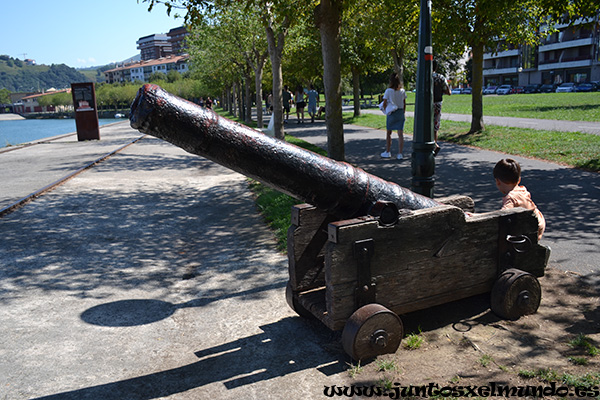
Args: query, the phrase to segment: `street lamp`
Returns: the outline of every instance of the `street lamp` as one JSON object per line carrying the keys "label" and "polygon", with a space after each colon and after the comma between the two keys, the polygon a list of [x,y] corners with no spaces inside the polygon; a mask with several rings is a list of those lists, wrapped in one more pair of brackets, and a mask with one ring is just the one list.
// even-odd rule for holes
{"label": "street lamp", "polygon": [[433,198],[433,193],[435,165],[434,152],[435,145],[433,131],[433,86],[432,71],[433,53],[431,33],[431,0],[421,0],[419,31],[417,79],[415,108],[413,149],[411,162],[413,179],[411,187],[414,192]]}

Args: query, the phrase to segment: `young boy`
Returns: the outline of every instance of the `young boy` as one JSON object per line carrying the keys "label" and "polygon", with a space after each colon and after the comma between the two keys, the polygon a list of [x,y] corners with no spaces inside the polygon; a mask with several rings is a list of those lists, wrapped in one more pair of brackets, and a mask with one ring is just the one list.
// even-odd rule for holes
{"label": "young boy", "polygon": [[545,220],[542,214],[531,199],[531,195],[524,186],[519,186],[521,179],[521,169],[519,163],[512,159],[501,159],[495,166],[493,170],[493,175],[495,179],[497,188],[504,194],[502,201],[502,209],[521,207],[533,210],[538,220],[538,240],[540,240],[545,230]]}

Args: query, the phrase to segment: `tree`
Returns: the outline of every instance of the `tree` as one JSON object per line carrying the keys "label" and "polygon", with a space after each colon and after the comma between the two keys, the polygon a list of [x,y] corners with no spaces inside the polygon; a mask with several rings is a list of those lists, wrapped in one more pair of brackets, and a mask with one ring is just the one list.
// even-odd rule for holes
{"label": "tree", "polygon": [[293,87],[299,84],[306,86],[313,84],[322,89],[323,67],[321,49],[320,32],[316,29],[312,16],[298,22],[294,26],[290,28],[287,37],[282,68],[288,84]]}
{"label": "tree", "polygon": [[181,75],[178,71],[174,70],[169,70],[167,73],[167,82],[172,83],[177,81],[181,79]]}
{"label": "tree", "polygon": [[[556,21],[567,22],[572,21],[581,16],[596,15],[598,7],[590,0],[568,1],[538,0],[439,0],[434,4],[433,17],[434,38],[439,45],[453,48],[457,51],[469,47],[472,52],[472,119],[470,133],[478,132],[484,129],[483,112],[483,56],[486,49],[503,49],[498,47],[508,43],[518,45],[537,44],[540,39],[552,31],[552,27]],[[548,29],[540,29],[545,25]]]}
{"label": "tree", "polygon": [[349,69],[352,76],[352,80],[354,107],[354,116],[360,116],[360,97],[361,93],[360,78],[366,72],[374,73],[389,69],[389,54],[387,46],[381,45],[381,40],[378,34],[380,23],[373,11],[380,3],[376,4],[368,3],[367,0],[357,1],[357,2],[345,12],[342,21],[342,34],[341,38],[342,54],[342,66]]}
{"label": "tree", "polygon": [[378,42],[389,52],[394,70],[400,78],[402,87],[404,87],[405,71],[405,63],[407,59],[417,60],[416,53],[418,41],[419,17],[419,2],[415,0],[402,1],[390,0],[383,0],[373,6],[372,31],[372,35],[378,38]]}
{"label": "tree", "polygon": [[262,77],[267,54],[265,35],[256,15],[252,16],[252,12],[235,6],[220,10],[206,10],[204,17],[204,21],[200,21],[191,28],[191,39],[187,41],[194,61],[194,67],[197,71],[199,76],[203,76],[207,80],[214,80],[215,73],[223,77],[222,71],[224,67],[231,73],[227,75],[225,86],[230,86],[233,82],[244,81],[246,106],[240,108],[247,124],[251,122],[251,116],[252,101],[251,93],[252,71],[255,77],[254,82],[256,94],[258,126],[262,128]]}
{"label": "tree", "polygon": [[282,139],[284,138],[283,122],[283,110],[282,91],[283,87],[282,58],[286,38],[288,31],[293,24],[301,18],[307,9],[307,1],[295,0],[291,1],[285,0],[270,1],[260,0],[248,0],[248,4],[252,6],[253,1],[260,10],[261,20],[267,36],[268,48],[272,71],[273,108],[274,128],[275,137]]}
{"label": "tree", "polygon": [[7,89],[6,88],[2,88],[1,90],[0,88],[0,104],[9,104],[11,103],[10,96],[11,92]]}
{"label": "tree", "polygon": [[266,34],[260,23],[260,18],[256,11],[251,9],[244,9],[233,6],[229,6],[226,10],[220,11],[216,17],[222,20],[222,26],[228,30],[225,37],[221,37],[221,40],[230,40],[233,48],[238,56],[232,60],[242,72],[244,79],[246,91],[246,122],[251,122],[251,107],[250,84],[251,80],[250,75],[250,71],[254,71],[254,82],[256,97],[255,97],[257,113],[257,124],[260,129],[263,125],[262,112],[262,82],[263,72],[268,54],[266,38]]}
{"label": "tree", "polygon": [[[275,118],[274,128],[276,137],[283,139],[284,135],[283,126],[283,110],[281,97],[282,87],[282,77],[281,62],[287,31],[297,19],[298,13],[306,7],[306,2],[301,0],[245,0],[237,3],[247,11],[254,10],[258,13],[261,23],[266,34],[269,54],[271,62],[273,79],[273,92],[274,110],[272,118]],[[149,4],[148,11],[151,11],[155,4],[164,4],[169,15],[174,10],[185,10],[185,22],[191,26],[202,23],[206,18],[206,14],[214,10],[224,11],[236,2],[225,0],[216,0],[212,1],[202,0],[141,0]]]}
{"label": "tree", "polygon": [[340,34],[343,0],[321,0],[314,10],[315,23],[319,29],[321,37],[323,63],[324,67],[323,80],[325,89],[326,109],[326,121],[328,141],[328,156],[336,160],[345,160],[345,154],[343,128],[341,86],[341,63]]}
{"label": "tree", "polygon": [[166,82],[167,80],[167,75],[162,72],[156,71],[155,70],[148,78],[148,82],[153,83],[162,82]]}
{"label": "tree", "polygon": [[[355,0],[314,0],[310,1],[300,0],[243,0],[246,9],[257,9],[266,32],[272,69],[275,128],[275,136],[283,139],[283,110],[281,98],[282,80],[281,63],[287,31],[292,25],[309,11],[313,12],[315,24],[319,30],[321,38],[324,73],[323,81],[325,88],[326,110],[326,121],[328,137],[328,153],[331,158],[343,160],[344,156],[343,124],[341,102],[340,25],[344,7],[350,7]],[[154,4],[161,3],[167,5],[167,13],[171,12],[173,8],[186,9],[186,22],[203,20],[203,11],[213,8],[224,10],[234,2],[226,0],[207,1],[203,0],[142,0],[148,3],[150,11]]]}

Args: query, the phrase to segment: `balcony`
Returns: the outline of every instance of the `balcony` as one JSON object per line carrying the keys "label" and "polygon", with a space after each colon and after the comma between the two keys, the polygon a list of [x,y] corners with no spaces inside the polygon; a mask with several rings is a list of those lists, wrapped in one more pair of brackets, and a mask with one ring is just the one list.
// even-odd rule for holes
{"label": "balcony", "polygon": [[552,59],[554,60],[548,60],[540,61],[537,69],[541,71],[544,70],[571,68],[587,67],[592,65],[592,60],[591,56],[581,56],[579,57],[571,57],[569,58],[565,57],[560,60]]}
{"label": "balcony", "polygon": [[[593,38],[589,38],[577,39],[549,44],[541,45],[540,44],[538,52],[545,52],[555,50],[585,46],[592,45],[594,44]],[[484,58],[485,60],[485,55]]]}
{"label": "balcony", "polygon": [[499,52],[495,54],[493,53],[484,53],[484,55],[483,59],[485,60],[501,58],[518,56],[519,55],[519,51],[518,49],[514,49],[512,50],[508,50]]}
{"label": "balcony", "polygon": [[518,72],[518,67],[507,67],[505,68],[484,68],[483,73],[484,76],[500,75],[513,74],[517,74]]}

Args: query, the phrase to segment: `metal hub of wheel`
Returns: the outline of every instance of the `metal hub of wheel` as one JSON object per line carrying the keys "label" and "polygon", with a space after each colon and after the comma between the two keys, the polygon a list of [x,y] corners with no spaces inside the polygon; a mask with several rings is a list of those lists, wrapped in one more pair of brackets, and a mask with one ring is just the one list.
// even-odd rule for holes
{"label": "metal hub of wheel", "polygon": [[365,360],[370,359],[382,354],[394,353],[398,348],[403,336],[403,327],[400,317],[388,309],[378,304],[373,303],[363,306],[353,313],[346,323],[342,335],[342,343],[345,351],[355,360]]}
{"label": "metal hub of wheel", "polygon": [[491,305],[492,311],[502,318],[510,320],[516,320],[522,316],[535,313],[539,307],[541,300],[541,287],[536,277],[526,272],[516,269],[508,269],[500,276],[494,285],[491,294]]}

